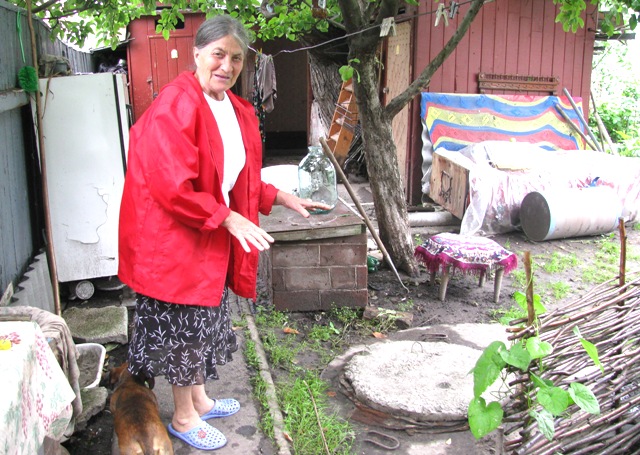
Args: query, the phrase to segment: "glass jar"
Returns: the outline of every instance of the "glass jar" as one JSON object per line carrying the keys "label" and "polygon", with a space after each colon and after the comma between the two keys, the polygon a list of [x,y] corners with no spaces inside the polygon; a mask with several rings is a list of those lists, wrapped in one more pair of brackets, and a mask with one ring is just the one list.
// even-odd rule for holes
{"label": "glass jar", "polygon": [[[298,169],[299,190],[298,188],[299,197],[326,204],[333,209],[337,203],[338,197],[336,173],[335,169],[331,161],[323,152],[320,146],[308,146],[308,153],[299,164]],[[331,210],[309,210],[310,213],[320,214],[329,212]]]}

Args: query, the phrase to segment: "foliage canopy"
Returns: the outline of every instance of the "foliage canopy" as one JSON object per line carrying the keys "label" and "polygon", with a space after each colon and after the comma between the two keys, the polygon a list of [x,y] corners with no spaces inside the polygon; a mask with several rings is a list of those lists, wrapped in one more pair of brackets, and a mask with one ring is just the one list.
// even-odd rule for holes
{"label": "foliage canopy", "polygon": [[[151,0],[38,0],[13,0],[16,5],[25,8],[29,1],[33,12],[50,24],[54,36],[83,47],[88,36],[96,36],[99,44],[115,47],[121,38],[121,32],[129,22],[144,15],[158,14],[158,31],[168,38],[169,34],[183,18],[183,13],[188,11],[205,13],[209,17],[220,13],[225,10],[239,18],[253,30],[257,38],[264,40],[280,37],[285,37],[294,41],[304,34],[314,30],[322,32],[327,30],[329,24],[341,28],[342,20],[341,12],[336,0],[326,0],[326,9],[318,18],[313,15],[314,5],[307,0],[265,0],[261,3],[255,0],[168,0],[161,4]],[[606,0],[600,9],[607,10],[602,13],[601,31],[611,36],[625,27],[634,31],[640,19],[640,0]],[[574,31],[585,26],[581,15],[587,5],[586,0],[551,0],[560,7],[556,22],[562,22],[565,31]],[[367,7],[372,16],[378,11],[400,3],[395,0],[370,0]],[[417,4],[416,0],[405,0],[410,4]],[[433,0],[435,11],[439,0]],[[591,4],[597,4],[597,0],[591,0]]]}

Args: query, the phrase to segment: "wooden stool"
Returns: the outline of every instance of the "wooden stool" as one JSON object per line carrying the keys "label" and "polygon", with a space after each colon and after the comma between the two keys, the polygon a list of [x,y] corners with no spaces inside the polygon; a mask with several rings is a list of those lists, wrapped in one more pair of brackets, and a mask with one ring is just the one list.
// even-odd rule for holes
{"label": "wooden stool", "polygon": [[495,271],[494,288],[494,302],[498,304],[502,279],[505,273],[508,273],[517,267],[517,255],[503,248],[494,241],[483,237],[471,236],[466,236],[450,233],[442,233],[430,237],[426,242],[415,249],[415,257],[426,266],[430,274],[430,282],[434,284],[437,271],[441,271],[441,281],[439,293],[440,300],[444,302],[448,283],[451,275],[458,269],[463,273],[470,273],[479,275],[479,286],[482,287],[488,275]]}

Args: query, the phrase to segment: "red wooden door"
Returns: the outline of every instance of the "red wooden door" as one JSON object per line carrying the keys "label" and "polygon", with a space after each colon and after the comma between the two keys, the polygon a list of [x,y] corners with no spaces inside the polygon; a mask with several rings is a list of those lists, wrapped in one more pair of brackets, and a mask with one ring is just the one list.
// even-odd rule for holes
{"label": "red wooden door", "polygon": [[149,57],[151,64],[151,76],[148,89],[150,90],[151,99],[155,99],[160,89],[166,84],[175,78],[182,72],[195,67],[193,57],[193,36],[182,36],[172,37],[167,41],[161,36],[151,36],[149,39]]}
{"label": "red wooden door", "polygon": [[195,69],[192,50],[196,31],[204,19],[204,14],[185,14],[184,24],[179,24],[177,29],[171,33],[169,40],[165,40],[161,35],[156,33],[156,16],[146,16],[135,20],[127,27],[131,39],[128,46],[128,62],[130,89],[130,97],[132,101],[134,114],[134,121],[140,118],[164,85],[172,80],[183,71]]}

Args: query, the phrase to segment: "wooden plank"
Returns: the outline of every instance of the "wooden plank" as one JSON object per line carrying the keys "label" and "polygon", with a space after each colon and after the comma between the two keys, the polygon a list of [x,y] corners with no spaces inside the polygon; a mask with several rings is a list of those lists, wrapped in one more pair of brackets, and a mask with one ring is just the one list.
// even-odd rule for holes
{"label": "wooden plank", "polygon": [[0,92],[0,113],[12,110],[26,105],[29,103],[29,99],[26,93],[22,90],[15,89],[17,90],[12,90]]}
{"label": "wooden plank", "polygon": [[433,154],[432,172],[430,181],[431,187],[429,196],[437,203],[457,218],[462,219],[468,203],[469,180],[468,182],[469,171],[472,165],[471,161],[460,153],[441,150]]}
{"label": "wooden plank", "polygon": [[277,241],[302,241],[358,235],[365,232],[364,222],[343,202],[339,200],[335,208],[328,213],[311,215],[308,219],[295,212],[280,206],[274,206],[269,216],[260,215],[260,226],[266,231]]}

